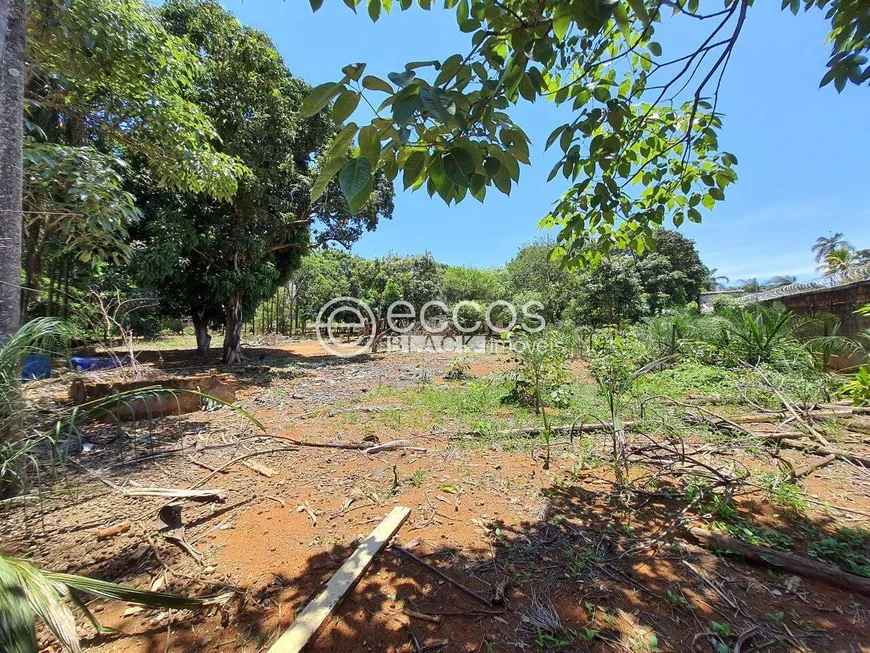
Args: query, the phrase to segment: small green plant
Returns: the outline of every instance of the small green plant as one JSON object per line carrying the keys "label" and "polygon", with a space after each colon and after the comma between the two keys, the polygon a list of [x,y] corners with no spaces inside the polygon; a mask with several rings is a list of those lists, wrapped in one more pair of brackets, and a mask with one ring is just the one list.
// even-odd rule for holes
{"label": "small green plant", "polygon": [[865,365],[860,368],[853,379],[845,384],[841,389],[840,394],[852,400],[855,405],[862,406],[870,405],[870,367]]}
{"label": "small green plant", "polygon": [[730,625],[714,621],[710,621],[710,627],[712,632],[717,635],[723,637],[730,637],[731,633]]}
{"label": "small green plant", "polygon": [[808,552],[815,557],[835,563],[856,574],[870,577],[870,534],[867,530],[844,527],[810,545]]}
{"label": "small green plant", "polygon": [[460,380],[468,378],[471,367],[471,359],[467,356],[455,356],[448,365],[445,373],[444,378],[450,380]]}
{"label": "small green plant", "polygon": [[679,608],[688,609],[692,609],[693,607],[681,592],[673,592],[667,589],[666,594],[667,598]]}
{"label": "small green plant", "polygon": [[567,550],[564,554],[568,562],[568,568],[572,576],[576,578],[580,578],[588,572],[589,568],[601,561],[602,557],[599,551],[591,547],[579,547],[579,548]]}
{"label": "small green plant", "polygon": [[599,631],[593,628],[587,626],[583,626],[579,632],[579,635],[586,641],[593,641],[598,635]]}
{"label": "small green plant", "polygon": [[413,486],[418,487],[422,486],[425,479],[425,470],[416,470],[410,477],[410,481]]}
{"label": "small green plant", "polygon": [[637,369],[638,351],[631,341],[620,336],[601,333],[593,341],[593,354],[589,361],[590,371],[598,386],[600,392],[605,398],[611,422],[611,434],[614,463],[614,471],[618,481],[622,483],[627,475],[627,459],[624,423],[622,417],[625,407],[626,395],[636,380],[662,364],[664,360],[654,361]]}
{"label": "small green plant", "polygon": [[787,479],[779,476],[768,474],[763,474],[759,476],[760,484],[768,491],[771,502],[779,506],[790,509],[797,512],[803,511],[808,505],[806,500],[800,487]]}

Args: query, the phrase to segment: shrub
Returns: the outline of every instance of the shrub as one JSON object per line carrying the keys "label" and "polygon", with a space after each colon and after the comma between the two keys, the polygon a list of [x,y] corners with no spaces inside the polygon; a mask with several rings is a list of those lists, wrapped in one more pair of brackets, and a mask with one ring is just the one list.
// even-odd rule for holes
{"label": "shrub", "polygon": [[842,386],[841,393],[842,395],[851,399],[855,405],[863,406],[870,405],[870,368],[865,365],[860,368],[854,378]]}

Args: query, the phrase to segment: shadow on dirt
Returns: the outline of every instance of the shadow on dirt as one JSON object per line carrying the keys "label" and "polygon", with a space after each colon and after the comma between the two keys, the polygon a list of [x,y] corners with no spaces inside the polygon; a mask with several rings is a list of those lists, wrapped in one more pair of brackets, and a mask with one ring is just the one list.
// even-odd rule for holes
{"label": "shadow on dirt", "polygon": [[[857,650],[864,637],[862,618],[870,608],[869,600],[803,579],[748,565],[731,555],[718,556],[694,546],[682,523],[687,501],[671,487],[660,487],[655,494],[617,497],[599,476],[559,483],[545,489],[546,506],[537,520],[510,526],[496,520],[480,525],[486,531],[476,552],[447,547],[426,537],[427,529],[408,521],[399,535],[402,545],[470,591],[466,592],[393,548],[384,550],[315,637],[308,651],[484,651],[529,650],[729,651],[818,649]],[[295,573],[268,573],[269,558],[263,560],[264,576],[236,592],[224,608],[132,629],[141,650],[158,653],[170,650],[268,649],[308,601],[320,591],[356,547],[355,543],[335,545],[309,556]],[[709,515],[727,529],[746,529],[744,536],[766,545],[786,547],[805,556],[807,542],[832,528],[830,519],[811,520],[801,514],[754,499],[735,502],[732,511]],[[115,579],[160,569],[152,555],[139,562],[124,560],[128,553],[106,561],[93,570],[100,577]],[[216,593],[228,587],[216,582],[208,587],[189,586],[196,594]],[[431,620],[407,615],[407,610],[430,616]]]}

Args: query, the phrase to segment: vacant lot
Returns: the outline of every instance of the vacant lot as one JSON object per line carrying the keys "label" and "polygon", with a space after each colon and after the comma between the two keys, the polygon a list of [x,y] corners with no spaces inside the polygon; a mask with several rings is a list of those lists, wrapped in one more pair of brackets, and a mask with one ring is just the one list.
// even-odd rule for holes
{"label": "vacant lot", "polygon": [[[41,497],[2,514],[5,549],[50,569],[90,575],[139,587],[202,595],[232,592],[226,603],[201,612],[143,610],[97,599],[88,606],[111,634],[83,630],[83,644],[95,651],[261,651],[270,645],[392,507],[402,504],[413,511],[395,541],[419,559],[386,548],[310,645],[314,651],[415,651],[614,650],[631,651],[866,650],[869,598],[769,564],[751,564],[736,552],[707,546],[690,532],[697,527],[834,566],[855,577],[869,572],[870,476],[859,461],[869,457],[867,418],[848,411],[794,406],[799,419],[774,404],[746,405],[753,397],[708,397],[707,381],[672,370],[655,371],[633,391],[626,428],[627,471],[619,484],[613,464],[612,431],[599,427],[609,414],[606,401],[579,361],[570,362],[566,397],[547,413],[551,425],[574,424],[574,430],[553,431],[549,460],[539,430],[543,418],[511,396],[513,361],[506,356],[479,355],[460,365],[449,355],[373,355],[350,359],[329,358],[315,343],[278,341],[248,352],[249,364],[225,368],[239,379],[238,412],[227,407],[128,423],[96,423],[82,428],[83,447],[68,471],[39,483]],[[183,502],[181,529],[159,531],[158,514],[166,498],[127,496],[136,487],[189,488],[225,489],[223,502]],[[802,467],[820,461],[815,437],[804,437],[805,448],[777,448],[771,432],[815,431],[832,448],[855,453],[807,473]],[[170,340],[143,357],[165,371],[187,374],[208,370]],[[64,402],[68,379],[31,384],[27,395],[47,412]],[[366,453],[343,445],[371,446],[398,441],[401,448]],[[99,531],[127,521],[131,528],[109,537]]]}

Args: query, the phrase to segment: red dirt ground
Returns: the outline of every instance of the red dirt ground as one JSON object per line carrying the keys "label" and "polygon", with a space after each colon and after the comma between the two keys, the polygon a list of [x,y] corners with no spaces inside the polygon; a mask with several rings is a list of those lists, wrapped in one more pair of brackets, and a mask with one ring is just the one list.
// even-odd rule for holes
{"label": "red dirt ground", "polygon": [[[186,538],[201,556],[199,561],[159,535],[155,521],[161,499],[125,497],[73,469],[54,486],[70,491],[50,494],[43,502],[1,513],[4,550],[48,568],[200,596],[232,591],[227,604],[196,612],[129,609],[127,605],[98,600],[89,604],[102,623],[121,632],[102,636],[82,625],[83,644],[93,652],[265,651],[394,505],[413,509],[396,541],[487,599],[504,594],[504,599],[485,606],[394,549],[385,549],[309,646],[309,651],[680,651],[763,650],[737,645],[739,634],[758,628],[753,644],[775,651],[870,651],[867,621],[870,599],[787,574],[780,574],[698,548],[682,525],[670,530],[687,501],[658,492],[617,499],[606,466],[582,465],[581,440],[558,446],[549,470],[543,469],[542,452],[504,443],[452,441],[446,434],[456,423],[397,397],[442,374],[450,356],[378,355],[340,361],[327,356],[315,343],[301,342],[248,351],[253,369],[236,368],[240,379],[239,405],[263,422],[270,434],[327,443],[358,443],[369,432],[383,442],[405,437],[427,452],[392,451],[369,456],[350,450],[305,447],[256,458],[278,473],[269,479],[237,463],[205,485],[228,490],[225,503],[184,503]],[[287,446],[279,440],[252,440],[258,430],[242,416],[225,409],[160,419],[151,425],[95,425],[85,433],[95,449],[77,460],[121,486],[189,487],[209,474],[202,464],[215,468],[248,451]],[[840,460],[806,479],[806,496],[856,512],[836,511],[812,503],[802,514],[771,504],[763,491],[738,497],[739,514],[746,522],[792,536],[794,552],[804,555],[816,532],[870,525],[870,474]],[[752,469],[777,468],[766,458],[722,447],[714,454],[723,467],[741,461]],[[509,360],[479,357],[469,371],[475,378],[497,375],[510,368]],[[564,629],[551,633],[536,627],[532,605],[550,606]],[[164,368],[201,367],[188,352],[161,351]],[[129,532],[104,540],[95,538],[101,528],[124,521],[133,523]],[[348,413],[361,406],[397,407],[396,412]],[[442,617],[439,624],[408,616],[403,609]],[[813,460],[799,451],[784,454],[796,465]],[[43,650],[58,650],[43,633]],[[587,446],[603,445],[600,435],[590,437]],[[665,533],[655,545],[631,550]],[[711,521],[700,515],[694,526]]]}

